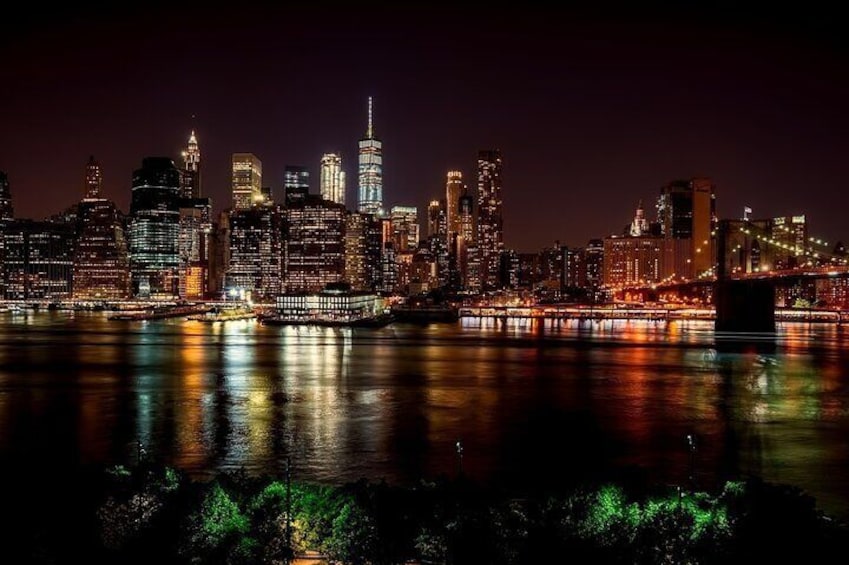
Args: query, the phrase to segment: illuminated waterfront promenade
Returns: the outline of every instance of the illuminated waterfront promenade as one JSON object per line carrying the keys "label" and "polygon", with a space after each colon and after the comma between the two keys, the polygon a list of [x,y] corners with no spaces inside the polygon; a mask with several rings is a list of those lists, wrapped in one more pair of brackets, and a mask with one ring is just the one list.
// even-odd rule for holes
{"label": "illuminated waterfront promenade", "polygon": [[[460,309],[460,318],[530,319],[557,319],[570,320],[574,319],[617,320],[621,319],[656,320],[715,320],[715,312],[714,308],[696,308],[678,307],[672,308],[633,306],[607,304],[596,306],[501,306],[467,307]],[[843,323],[849,318],[849,312],[837,310],[781,308],[776,308],[776,320],[788,322],[799,321],[809,321]]]}

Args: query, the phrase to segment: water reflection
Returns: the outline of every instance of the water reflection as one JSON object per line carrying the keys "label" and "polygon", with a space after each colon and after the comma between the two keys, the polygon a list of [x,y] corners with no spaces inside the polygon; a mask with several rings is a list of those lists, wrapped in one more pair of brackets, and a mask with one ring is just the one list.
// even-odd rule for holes
{"label": "water reflection", "polygon": [[465,472],[477,479],[505,485],[547,488],[636,468],[658,482],[681,483],[688,476],[687,434],[697,438],[696,480],[706,487],[724,478],[750,474],[803,486],[830,508],[849,514],[847,375],[847,334],[834,325],[782,325],[771,351],[749,346],[728,350],[716,342],[709,324],[698,322],[465,320],[458,325],[390,326],[379,330],[260,326],[254,321],[208,324],[178,320],[152,323],[113,323],[101,315],[48,313],[0,319],[0,461],[21,470],[133,461],[138,440],[152,456],[200,475],[243,467],[252,472],[278,472],[289,455],[301,477],[338,483],[364,476],[408,483],[456,470],[455,442],[463,440]]}

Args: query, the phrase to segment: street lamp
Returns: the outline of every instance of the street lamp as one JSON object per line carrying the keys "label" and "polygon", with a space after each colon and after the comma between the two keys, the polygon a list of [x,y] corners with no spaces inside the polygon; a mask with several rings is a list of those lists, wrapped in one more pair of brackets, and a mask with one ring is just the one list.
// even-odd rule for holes
{"label": "street lamp", "polygon": [[461,441],[457,440],[455,447],[457,458],[458,476],[462,476],[463,472],[463,467],[462,463],[463,455],[463,447]]}
{"label": "street lamp", "polygon": [[693,492],[695,489],[695,453],[696,449],[695,440],[694,436],[691,434],[687,434],[686,437],[688,445],[689,457],[689,477],[690,487]]}

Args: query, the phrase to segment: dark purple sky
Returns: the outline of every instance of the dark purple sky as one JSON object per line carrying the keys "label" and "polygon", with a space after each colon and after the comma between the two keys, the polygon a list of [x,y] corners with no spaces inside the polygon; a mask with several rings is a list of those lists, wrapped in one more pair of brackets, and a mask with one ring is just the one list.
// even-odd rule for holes
{"label": "dark purple sky", "polygon": [[674,178],[704,175],[714,178],[720,215],[737,217],[746,203],[760,216],[807,213],[814,234],[848,240],[846,184],[849,172],[849,59],[839,20],[834,14],[724,14],[688,9],[671,13],[609,14],[528,9],[501,10],[374,6],[375,15],[347,8],[263,8],[250,2],[236,2],[226,11],[207,6],[196,11],[183,7],[107,13],[57,12],[5,20],[0,40],[2,126],[0,132],[0,168],[9,174],[16,216],[42,217],[56,212],[81,198],[83,166],[91,153],[104,165],[105,194],[127,210],[132,172],[146,155],[178,156],[194,121],[203,154],[203,187],[219,209],[229,205],[229,154],[249,150],[262,159],[265,183],[279,189],[285,164],[307,164],[315,175],[322,152],[341,151],[348,176],[348,203],[356,200],[356,140],[364,134],[367,95],[375,96],[376,132],[384,141],[386,203],[419,205],[443,192],[445,171],[458,168],[472,178],[478,148],[499,147],[504,153],[505,240],[509,247],[532,251],[557,239],[574,246],[618,230],[630,221],[638,198],[653,204],[660,185]]}

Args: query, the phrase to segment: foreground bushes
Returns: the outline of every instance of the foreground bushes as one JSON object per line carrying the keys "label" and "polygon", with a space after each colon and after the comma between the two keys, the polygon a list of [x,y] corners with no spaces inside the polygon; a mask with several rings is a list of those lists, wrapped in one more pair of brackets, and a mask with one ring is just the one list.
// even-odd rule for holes
{"label": "foreground bushes", "polygon": [[223,476],[210,483],[191,482],[170,469],[115,469],[111,470],[97,514],[98,546],[92,553],[104,561],[127,563],[282,563],[292,552],[317,551],[334,561],[350,564],[388,564],[416,560],[426,563],[713,563],[782,561],[802,553],[809,562],[846,550],[846,531],[816,511],[813,500],[794,489],[757,482],[729,483],[718,493],[651,492],[631,493],[610,484],[548,499],[508,499],[463,482],[446,482],[405,489],[363,482],[337,488],[293,482],[290,492],[280,480],[253,478],[240,474]]}

